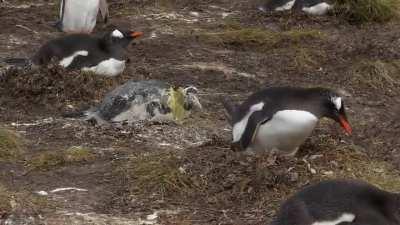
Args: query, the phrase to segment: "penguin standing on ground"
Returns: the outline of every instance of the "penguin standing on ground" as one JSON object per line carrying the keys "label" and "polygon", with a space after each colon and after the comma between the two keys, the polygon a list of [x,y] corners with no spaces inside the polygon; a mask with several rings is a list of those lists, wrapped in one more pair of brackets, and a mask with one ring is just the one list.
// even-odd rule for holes
{"label": "penguin standing on ground", "polygon": [[60,11],[60,19],[58,23],[57,21],[56,27],[61,31],[69,33],[91,33],[94,28],[96,24],[97,17],[99,10],[101,15],[104,22],[106,23],[108,19],[109,14],[108,10],[108,6],[106,0],[61,0]]}
{"label": "penguin standing on ground", "polygon": [[52,40],[43,45],[35,55],[31,59],[17,58],[12,58],[0,59],[0,62],[11,65],[11,67],[24,68],[28,67],[45,66],[49,64],[54,60],[62,67],[72,70],[90,71],[98,75],[111,76],[115,76],[123,72],[126,66],[127,57],[126,54],[126,49],[133,40],[143,35],[143,32],[125,31],[117,29],[110,32],[107,32],[103,35],[97,36],[86,34],[73,34]]}
{"label": "penguin standing on ground", "polygon": [[293,9],[296,11],[302,11],[310,15],[314,15],[319,16],[327,14],[328,12],[329,11],[333,9],[333,5],[324,0],[269,0],[267,3],[262,6],[259,7],[260,10],[265,12],[270,11],[284,11]]}
{"label": "penguin standing on ground", "polygon": [[312,132],[317,124],[320,118],[327,117],[337,121],[344,129],[350,135],[352,130],[346,116],[344,103],[342,98],[336,93],[328,89],[322,88],[273,87],[255,93],[252,95],[239,106],[231,105],[228,101],[224,101],[224,106],[227,112],[228,119],[233,128],[232,130],[233,138],[233,146],[243,150],[266,151],[276,151],[285,155],[294,155],[300,146]]}
{"label": "penguin standing on ground", "polygon": [[353,180],[332,180],[330,181],[324,181],[314,185],[305,188],[294,195],[284,202],[271,225],[400,225],[400,194],[387,192],[365,182]]}

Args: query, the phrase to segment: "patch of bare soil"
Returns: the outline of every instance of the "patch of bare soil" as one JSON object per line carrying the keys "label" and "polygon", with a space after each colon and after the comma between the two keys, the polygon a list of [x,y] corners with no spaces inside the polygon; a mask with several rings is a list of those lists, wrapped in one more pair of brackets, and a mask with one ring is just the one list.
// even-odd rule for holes
{"label": "patch of bare soil", "polygon": [[[342,177],[363,179],[388,190],[400,192],[400,142],[398,137],[400,128],[400,60],[400,23],[352,25],[333,16],[317,17],[289,14],[263,14],[254,8],[255,2],[243,1],[173,1],[167,0],[145,1],[126,1],[114,0],[110,2],[111,24],[98,24],[97,30],[102,31],[114,26],[122,26],[145,32],[145,37],[129,48],[130,61],[127,70],[118,78],[108,78],[51,67],[32,71],[10,70],[0,78],[0,131],[17,135],[0,135],[0,224],[241,224],[268,224],[281,202],[301,187],[322,180]],[[246,155],[230,151],[230,128],[225,119],[219,99],[222,95],[239,102],[253,92],[265,87],[282,85],[331,87],[340,91],[344,96],[354,134],[347,137],[333,121],[323,120],[295,158],[285,158],[268,155]],[[68,119],[61,116],[64,112],[96,106],[106,92],[128,80],[160,79],[179,86],[195,85],[200,91],[199,98],[205,110],[194,114],[181,124],[142,122],[129,126],[122,124],[100,127],[78,119]],[[0,18],[2,22],[0,37],[0,57],[28,57],[47,39],[62,35],[51,26],[57,17],[57,1],[8,1],[0,4]],[[10,150],[17,145],[18,157],[1,158],[3,149]]]}

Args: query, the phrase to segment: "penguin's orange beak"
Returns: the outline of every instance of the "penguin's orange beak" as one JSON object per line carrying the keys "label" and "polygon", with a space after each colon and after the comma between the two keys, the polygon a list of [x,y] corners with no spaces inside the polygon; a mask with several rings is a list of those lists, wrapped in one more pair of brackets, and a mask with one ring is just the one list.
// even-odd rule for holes
{"label": "penguin's orange beak", "polygon": [[350,135],[351,133],[352,135],[352,129],[348,121],[345,116],[341,115],[339,117],[339,122],[341,126],[345,131],[346,133]]}
{"label": "penguin's orange beak", "polygon": [[134,38],[137,38],[143,35],[143,32],[131,32],[130,36]]}

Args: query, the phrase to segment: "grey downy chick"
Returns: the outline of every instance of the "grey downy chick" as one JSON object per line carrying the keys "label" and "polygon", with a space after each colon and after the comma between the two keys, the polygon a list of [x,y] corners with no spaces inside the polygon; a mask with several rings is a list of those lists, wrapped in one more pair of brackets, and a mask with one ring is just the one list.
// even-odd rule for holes
{"label": "grey downy chick", "polygon": [[173,121],[180,120],[187,116],[193,110],[201,110],[202,106],[199,101],[196,95],[198,90],[192,86],[184,88],[173,88],[165,82],[157,80],[150,80],[137,82],[130,80],[107,94],[99,106],[89,110],[84,113],[87,120],[94,120],[100,124],[111,122],[124,122],[131,123],[142,120],[163,121]]}

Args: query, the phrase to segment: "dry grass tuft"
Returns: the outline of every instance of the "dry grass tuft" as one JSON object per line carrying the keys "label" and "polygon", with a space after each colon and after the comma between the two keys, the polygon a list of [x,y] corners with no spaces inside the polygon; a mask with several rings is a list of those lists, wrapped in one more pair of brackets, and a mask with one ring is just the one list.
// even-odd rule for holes
{"label": "dry grass tuft", "polygon": [[400,60],[398,60],[387,62],[379,60],[375,61],[371,61],[367,60],[360,63],[356,65],[353,69],[353,81],[359,84],[364,86],[366,85],[375,89],[383,90],[397,86],[400,86]]}
{"label": "dry grass tuft", "polygon": [[0,128],[0,162],[9,162],[18,161],[22,159],[23,158],[24,148],[23,150],[24,141],[18,134],[10,130]]}
{"label": "dry grass tuft", "polygon": [[400,2],[397,0],[336,0],[335,7],[335,12],[336,14],[345,18],[351,22],[355,23],[376,22],[386,22],[394,18],[399,18]]}

